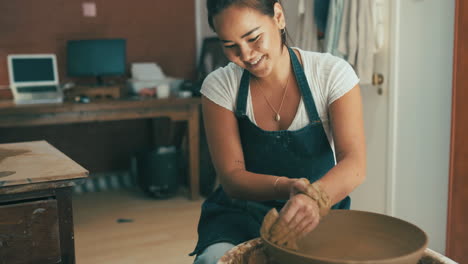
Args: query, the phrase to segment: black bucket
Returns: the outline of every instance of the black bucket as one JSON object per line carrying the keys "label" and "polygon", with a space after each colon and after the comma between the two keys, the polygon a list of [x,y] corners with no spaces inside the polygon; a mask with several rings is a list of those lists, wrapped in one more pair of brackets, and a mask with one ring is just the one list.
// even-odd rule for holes
{"label": "black bucket", "polygon": [[168,198],[175,195],[178,189],[178,180],[180,172],[180,153],[175,146],[163,146],[152,149],[141,151],[136,154],[136,181],[139,187],[146,193],[155,198]]}

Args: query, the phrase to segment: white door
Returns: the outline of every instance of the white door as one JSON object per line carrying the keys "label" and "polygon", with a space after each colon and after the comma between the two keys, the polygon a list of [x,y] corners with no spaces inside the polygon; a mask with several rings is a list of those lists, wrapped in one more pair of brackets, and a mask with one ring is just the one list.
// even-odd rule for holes
{"label": "white door", "polygon": [[363,102],[364,118],[367,149],[367,176],[366,181],[351,194],[352,202],[352,209],[376,212],[379,213],[389,213],[387,207],[387,170],[388,152],[389,124],[389,87],[388,82],[390,63],[389,53],[390,33],[390,16],[391,12],[390,1],[383,1],[383,6],[385,39],[383,48],[376,54],[375,61],[374,72],[382,74],[384,78],[383,84],[374,86],[370,85],[365,85],[361,86],[361,91]]}

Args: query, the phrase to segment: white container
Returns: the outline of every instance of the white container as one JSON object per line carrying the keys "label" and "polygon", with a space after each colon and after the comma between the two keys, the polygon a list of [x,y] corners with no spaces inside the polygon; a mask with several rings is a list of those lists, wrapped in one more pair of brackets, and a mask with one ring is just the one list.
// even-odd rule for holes
{"label": "white container", "polygon": [[178,93],[178,97],[181,98],[190,98],[192,96],[192,92],[190,91],[179,91]]}
{"label": "white container", "polygon": [[170,85],[167,83],[162,83],[157,86],[156,91],[157,98],[161,98],[160,99],[164,98],[168,98],[170,94]]}

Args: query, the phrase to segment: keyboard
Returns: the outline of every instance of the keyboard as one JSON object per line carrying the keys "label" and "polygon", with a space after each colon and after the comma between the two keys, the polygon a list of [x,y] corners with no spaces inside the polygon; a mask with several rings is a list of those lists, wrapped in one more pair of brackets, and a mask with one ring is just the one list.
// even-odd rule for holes
{"label": "keyboard", "polygon": [[63,95],[58,86],[56,85],[39,85],[35,86],[26,86],[16,87],[15,100],[15,104],[36,104],[55,103],[59,103],[63,102]]}

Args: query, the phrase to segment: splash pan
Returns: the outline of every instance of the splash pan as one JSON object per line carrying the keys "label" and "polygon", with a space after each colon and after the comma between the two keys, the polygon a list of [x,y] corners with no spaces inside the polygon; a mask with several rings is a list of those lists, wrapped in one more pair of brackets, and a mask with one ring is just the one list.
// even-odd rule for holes
{"label": "splash pan", "polygon": [[298,242],[299,251],[293,251],[278,246],[263,238],[267,253],[278,263],[312,264],[416,264],[423,254],[428,242],[427,236],[423,230],[412,224],[397,218],[369,212],[350,210],[332,210],[321,222],[316,229]]}

